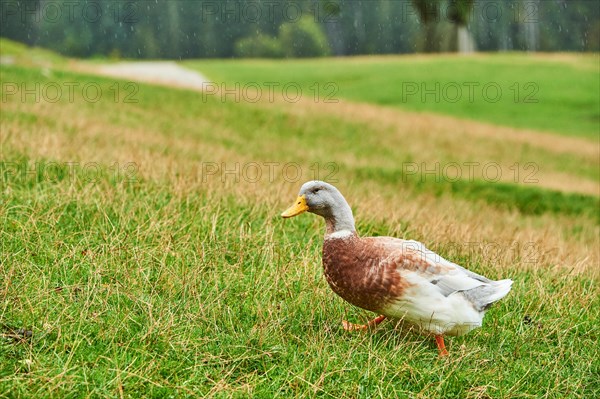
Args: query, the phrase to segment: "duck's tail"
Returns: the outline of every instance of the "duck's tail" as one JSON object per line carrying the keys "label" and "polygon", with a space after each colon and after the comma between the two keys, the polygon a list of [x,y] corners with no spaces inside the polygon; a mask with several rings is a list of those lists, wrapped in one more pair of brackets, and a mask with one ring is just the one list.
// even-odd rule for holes
{"label": "duck's tail", "polygon": [[480,311],[485,311],[492,304],[498,301],[507,295],[511,289],[513,281],[509,279],[503,279],[505,280],[491,281],[485,285],[463,292],[464,295],[474,304],[476,309]]}
{"label": "duck's tail", "polygon": [[507,295],[511,289],[512,283],[513,285],[513,280],[509,279],[502,279],[504,280],[494,281],[491,285],[494,289],[493,293],[486,299],[489,301],[488,306],[493,303],[501,299]]}

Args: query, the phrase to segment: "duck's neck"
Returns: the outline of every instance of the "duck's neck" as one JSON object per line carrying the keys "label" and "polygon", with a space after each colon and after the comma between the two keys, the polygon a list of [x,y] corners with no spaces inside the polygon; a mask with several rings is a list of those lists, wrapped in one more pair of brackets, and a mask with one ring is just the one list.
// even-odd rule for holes
{"label": "duck's neck", "polygon": [[330,210],[330,214],[324,216],[326,224],[326,238],[343,238],[343,237],[356,235],[355,225],[352,210],[345,200],[340,201],[339,205]]}

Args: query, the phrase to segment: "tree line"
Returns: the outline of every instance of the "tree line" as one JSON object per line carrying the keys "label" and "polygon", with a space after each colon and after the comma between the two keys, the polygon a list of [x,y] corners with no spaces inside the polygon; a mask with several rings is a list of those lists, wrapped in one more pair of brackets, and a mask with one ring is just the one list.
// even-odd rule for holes
{"label": "tree line", "polygon": [[391,54],[421,52],[474,51],[598,51],[600,47],[600,2],[595,0],[128,0],[1,0],[0,35],[29,44],[53,49],[65,55],[85,57],[168,58],[176,59],[216,57],[297,57],[327,55]]}

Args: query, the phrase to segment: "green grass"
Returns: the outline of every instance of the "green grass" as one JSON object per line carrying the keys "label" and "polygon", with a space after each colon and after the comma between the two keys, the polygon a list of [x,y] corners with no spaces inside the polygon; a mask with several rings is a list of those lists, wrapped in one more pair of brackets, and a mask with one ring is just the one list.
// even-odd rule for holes
{"label": "green grass", "polygon": [[[341,318],[361,319],[365,314],[343,303],[326,287],[318,264],[321,235],[308,217],[284,225],[266,204],[247,204],[228,197],[217,200],[202,192],[177,197],[166,186],[142,180],[131,182],[115,180],[107,174],[92,184],[65,179],[53,182],[40,181],[31,186],[11,185],[11,194],[2,198],[3,325],[31,329],[34,337],[20,341],[4,337],[0,343],[0,387],[7,397],[97,397],[118,396],[120,386],[129,397],[161,398],[166,396],[285,397],[301,396],[350,397],[471,397],[483,392],[490,397],[594,397],[600,392],[597,382],[600,303],[596,282],[557,271],[524,272],[516,265],[501,272],[517,281],[510,296],[489,312],[484,327],[464,337],[449,339],[450,359],[439,360],[432,340],[396,329],[389,322],[370,334],[348,334],[341,329]],[[488,262],[474,262],[469,267],[491,275],[499,275]],[[82,198],[67,194],[73,191],[88,193]],[[308,264],[299,264],[298,255],[311,260]],[[379,224],[384,231],[393,227]]]}
{"label": "green grass", "polygon": [[4,38],[0,38],[0,54],[5,58],[4,63],[13,63],[23,65],[32,65],[48,67],[53,65],[58,66],[64,66],[67,62],[66,58],[52,51],[37,47],[28,47],[27,45]]}
{"label": "green grass", "polygon": [[[600,131],[600,78],[599,55],[572,55],[574,62],[553,61],[522,54],[506,54],[469,57],[449,56],[427,57],[386,57],[366,58],[268,61],[264,60],[223,60],[189,61],[184,65],[198,70],[220,85],[224,82],[232,89],[238,82],[242,88],[245,84],[254,83],[261,87],[266,98],[268,94],[267,82],[282,82],[275,92],[281,92],[283,84],[298,84],[302,89],[304,98],[312,99],[316,97],[320,102],[344,98],[351,100],[404,108],[408,110],[432,112],[520,128],[538,129],[567,135],[598,139]],[[438,94],[426,94],[428,90]],[[291,89],[290,96],[296,92]],[[497,86],[501,91],[496,94]]]}
{"label": "green grass", "polygon": [[[439,182],[403,178],[397,159],[418,161],[418,155],[405,148],[382,148],[381,140],[391,133],[365,124],[321,114],[302,115],[284,107],[204,100],[195,92],[140,84],[135,103],[114,102],[110,95],[93,104],[80,99],[46,103],[14,95],[2,104],[2,156],[0,168],[0,398],[162,397],[507,398],[590,398],[600,396],[598,350],[600,306],[596,257],[598,234],[597,197],[558,192],[539,186],[478,181]],[[446,339],[451,357],[439,360],[433,339],[407,331],[388,321],[371,333],[350,334],[341,329],[341,320],[362,321],[372,316],[337,299],[323,279],[320,262],[323,223],[310,214],[284,222],[278,215],[291,202],[300,183],[310,177],[311,165],[335,162],[339,169],[335,177],[353,200],[359,231],[366,235],[390,234],[420,240],[443,255],[489,277],[515,279],[512,293],[488,312],[483,327],[463,337]],[[544,149],[514,146],[506,153],[490,141],[487,156],[505,157],[507,162],[538,162],[541,174],[562,171],[576,180],[597,176],[590,161],[569,153],[557,157]],[[255,183],[214,176],[206,182],[201,174],[202,162],[295,162],[304,170],[303,181],[285,182],[278,168],[271,182],[265,176]],[[116,81],[64,71],[15,66],[1,66],[2,82],[63,82],[97,83],[107,94]],[[485,161],[470,153],[445,153],[442,145],[431,148],[442,161]],[[481,243],[497,243],[502,253],[491,253],[458,243],[477,236]],[[502,240],[533,245],[534,253],[510,252]],[[136,166],[131,172],[121,170],[129,161]],[[428,206],[426,214],[412,213]]]}

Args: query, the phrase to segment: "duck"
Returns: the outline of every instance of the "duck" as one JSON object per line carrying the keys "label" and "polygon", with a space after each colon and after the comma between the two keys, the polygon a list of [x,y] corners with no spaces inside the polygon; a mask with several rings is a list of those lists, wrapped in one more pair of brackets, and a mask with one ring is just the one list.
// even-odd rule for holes
{"label": "duck", "polygon": [[441,357],[448,355],[443,336],[460,336],[482,326],[483,317],[491,305],[506,296],[511,289],[513,281],[509,279],[494,281],[447,260],[427,248],[421,242],[386,236],[362,237],[357,233],[352,210],[341,192],[333,185],[323,181],[313,180],[302,185],[295,203],[280,215],[284,218],[291,218],[307,212],[321,216],[325,221],[325,232],[322,250],[322,263],[325,279],[332,290],[345,301],[355,306],[379,314],[366,324],[355,324],[342,320],[343,330],[358,331],[373,328],[387,318],[400,320],[421,332],[434,337]]}

